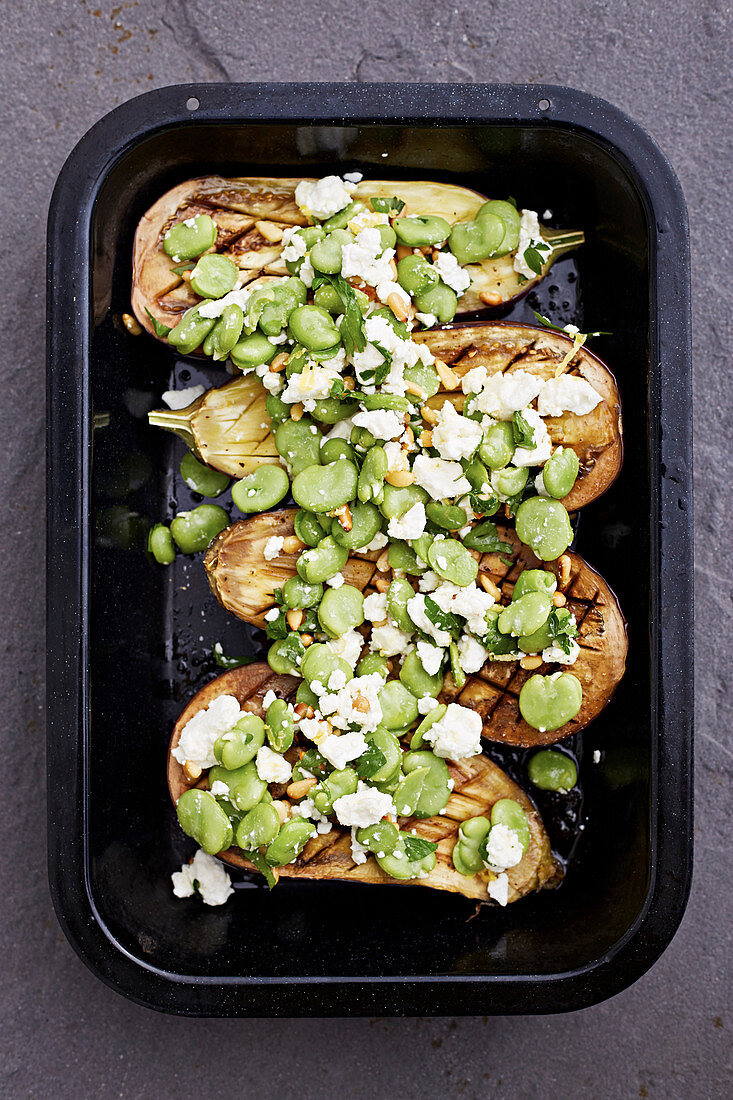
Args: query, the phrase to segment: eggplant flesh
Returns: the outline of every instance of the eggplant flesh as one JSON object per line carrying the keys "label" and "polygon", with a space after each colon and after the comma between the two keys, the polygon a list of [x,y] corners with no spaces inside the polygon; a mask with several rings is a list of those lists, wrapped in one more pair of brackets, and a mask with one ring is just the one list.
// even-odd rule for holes
{"label": "eggplant flesh", "polygon": [[[329,833],[321,834],[309,841],[295,863],[279,868],[276,874],[289,878],[336,880],[381,885],[419,885],[459,894],[478,902],[490,902],[487,885],[493,876],[488,870],[473,876],[463,876],[453,867],[452,852],[461,822],[471,817],[490,814],[491,806],[503,797],[518,801],[527,815],[530,832],[530,843],[520,863],[506,872],[509,884],[508,902],[512,902],[533,891],[558,885],[562,877],[561,869],[552,854],[550,843],[539,813],[527,795],[495,763],[480,754],[458,764],[447,763],[455,786],[442,814],[426,819],[400,818],[399,827],[438,844],[435,867],[426,877],[402,883],[388,876],[370,855],[364,863],[356,864],[352,858],[350,830],[335,826]],[[170,743],[167,764],[168,787],[174,805],[185,790],[193,786],[208,787],[206,776],[194,783],[187,778],[183,768],[172,755],[187,721],[221,694],[234,695],[244,709],[263,717],[263,698],[270,689],[280,697],[293,701],[298,681],[292,677],[275,675],[265,663],[259,663],[224,673],[203,688],[190,702],[177,721]],[[219,858],[238,869],[255,870],[237,847],[219,853]],[[298,750],[294,745],[285,756],[296,761]]]}
{"label": "eggplant flesh", "polygon": [[[209,214],[217,224],[218,234],[214,250],[230,258],[237,265],[242,286],[261,276],[284,276],[289,273],[281,256],[282,246],[276,238],[285,228],[309,224],[294,200],[295,188],[302,178],[229,178],[210,176],[188,180],[165,193],[142,217],[135,232],[131,308],[142,327],[155,337],[153,320],[171,329],[185,311],[201,300],[191,289],[186,276],[173,270],[179,266],[163,250],[163,237],[172,225],[200,214]],[[502,306],[529,291],[549,270],[556,259],[583,243],[583,232],[543,228],[542,235],[551,248],[542,267],[542,274],[526,280],[513,270],[513,253],[465,266],[473,282],[458,304],[458,313],[465,314]],[[364,180],[353,191],[353,200],[398,195],[406,204],[401,216],[432,214],[441,216],[450,223],[473,219],[487,197],[469,189],[450,184],[427,181]]]}
{"label": "eggplant flesh", "polygon": [[[625,622],[616,597],[604,580],[580,555],[569,551],[558,562],[544,563],[519,541],[513,529],[497,525],[500,540],[510,545],[511,552],[490,552],[479,557],[479,577],[486,576],[501,590],[501,604],[509,603],[516,579],[523,569],[549,568],[557,578],[557,591],[565,596],[567,608],[576,616],[580,652],[573,666],[545,663],[530,672],[521,668],[518,660],[487,662],[478,673],[469,675],[459,691],[450,673],[446,673],[440,699],[477,710],[483,721],[482,737],[490,741],[526,747],[550,745],[586,727],[607,705],[624,673],[628,645]],[[225,609],[253,626],[264,627],[266,612],[274,606],[273,591],[296,573],[297,554],[281,554],[271,562],[264,559],[264,546],[273,535],[287,537],[293,534],[294,508],[259,515],[228,527],[214,539],[203,561],[212,592]],[[558,729],[541,732],[528,725],[519,712],[518,698],[522,685],[533,673],[549,674],[569,670],[581,683],[584,698],[577,716]],[[377,570],[378,552],[364,553],[353,552],[341,572],[346,582],[370,594],[377,576],[389,576]]]}

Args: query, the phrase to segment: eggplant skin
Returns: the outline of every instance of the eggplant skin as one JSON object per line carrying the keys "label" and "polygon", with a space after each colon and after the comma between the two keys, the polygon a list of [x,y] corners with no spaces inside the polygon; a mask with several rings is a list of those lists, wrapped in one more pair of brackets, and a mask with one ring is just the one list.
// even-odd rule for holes
{"label": "eggplant skin", "polygon": [[[279,876],[290,878],[345,881],[376,885],[419,885],[463,895],[473,901],[492,903],[487,890],[490,872],[468,877],[459,874],[452,865],[452,854],[460,823],[467,818],[487,813],[499,798],[512,798],[526,811],[530,828],[530,844],[519,864],[507,871],[510,903],[534,891],[559,885],[563,874],[552,853],[549,840],[538,811],[524,791],[487,757],[480,755],[458,764],[448,763],[454,787],[443,813],[428,819],[400,818],[400,826],[438,844],[436,867],[426,878],[400,883],[388,876],[370,855],[364,864],[355,864],[351,855],[350,831],[336,826],[328,834],[321,834],[309,841],[295,863],[278,869]],[[262,701],[268,690],[274,690],[279,697],[294,700],[298,681],[292,677],[276,675],[264,662],[223,673],[197,693],[180,716],[174,728],[168,752],[167,775],[170,796],[175,805],[184,790],[192,786],[208,786],[206,778],[194,784],[186,778],[182,767],[172,755],[187,721],[221,694],[232,694],[244,709],[263,717]],[[255,870],[236,847],[218,855],[225,862],[241,870]],[[295,757],[296,749],[290,749],[287,755]]]}
{"label": "eggplant skin", "polygon": [[[293,199],[297,184],[308,177],[290,178],[255,177],[227,178],[214,175],[186,180],[161,196],[140,220],[134,238],[131,304],[137,320],[149,334],[156,336],[148,309],[158,323],[173,328],[185,311],[199,301],[184,277],[172,270],[178,265],[166,255],[162,245],[164,233],[174,224],[200,214],[210,214],[219,228],[215,249],[234,260],[245,283],[263,276],[287,276],[279,241],[268,239],[287,227],[309,224]],[[513,253],[466,266],[473,283],[459,301],[458,313],[469,313],[503,306],[515,298],[525,294],[545,275],[557,257],[582,242],[582,234],[545,229],[542,236],[553,246],[539,276],[522,282],[513,268]],[[451,184],[426,181],[363,180],[355,189],[352,198],[364,201],[373,197],[399,195],[406,204],[402,215],[438,214],[451,223],[473,219],[487,197],[469,189]]]}
{"label": "eggplant skin", "polygon": [[[517,661],[490,661],[476,674],[467,676],[465,686],[458,692],[449,672],[445,677],[441,701],[455,701],[480,713],[483,724],[482,736],[490,741],[525,747],[550,745],[586,727],[606,707],[625,672],[628,645],[626,627],[618,600],[606,582],[579,554],[568,551],[569,575],[562,581],[560,562],[544,563],[519,541],[513,528],[497,525],[500,539],[512,546],[509,553],[492,552],[481,556],[478,570],[500,588],[503,603],[509,603],[516,579],[524,568],[551,568],[558,580],[557,591],[565,594],[567,607],[576,616],[580,654],[572,667],[546,663],[532,671],[523,670]],[[204,563],[211,590],[224,608],[245,621],[263,628],[265,614],[273,605],[273,590],[295,574],[297,555],[281,555],[271,563],[264,560],[264,545],[272,535],[293,535],[294,508],[263,514],[234,524],[220,533],[206,552]],[[541,732],[526,724],[519,711],[518,697],[522,684],[535,672],[545,674],[557,671],[570,671],[582,682],[583,701],[577,717],[558,729]],[[353,552],[341,572],[346,582],[371,593],[378,552],[363,554]]]}

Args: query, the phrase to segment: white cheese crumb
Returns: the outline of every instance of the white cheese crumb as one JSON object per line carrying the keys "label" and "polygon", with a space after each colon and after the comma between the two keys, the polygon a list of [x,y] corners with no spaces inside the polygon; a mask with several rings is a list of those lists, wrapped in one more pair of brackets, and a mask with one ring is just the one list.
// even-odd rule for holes
{"label": "white cheese crumb", "polygon": [[516,831],[501,823],[497,823],[491,827],[488,840],[486,864],[497,873],[506,870],[515,866],[521,861],[524,850],[520,839]]}
{"label": "white cheese crumb", "polygon": [[361,731],[349,731],[339,735],[329,734],[318,746],[320,752],[336,770],[341,770],[352,760],[356,759],[366,751],[367,743]]}
{"label": "white cheese crumb", "polygon": [[272,536],[267,541],[264,547],[263,556],[266,561],[271,561],[278,557],[283,547],[284,541],[284,537],[280,536]]}
{"label": "white cheese crumb", "polygon": [[468,273],[459,264],[452,252],[440,252],[436,258],[433,265],[443,282],[452,289],[456,294],[460,298],[470,285],[471,279]]}
{"label": "white cheese crumb", "polygon": [[391,796],[365,784],[361,780],[356,792],[349,795],[344,795],[335,800],[333,808],[338,821],[344,826],[363,827],[378,823],[386,816],[396,814],[395,807]]}
{"label": "white cheese crumb", "polygon": [[427,520],[424,504],[419,501],[400,517],[394,517],[389,520],[387,533],[391,538],[406,540],[413,540],[419,538],[424,532]]}
{"label": "white cheese crumb", "polygon": [[481,739],[482,723],[480,715],[475,711],[451,702],[442,718],[433,724],[425,733],[424,738],[432,744],[435,755],[458,762],[463,759],[479,754],[481,750]]}
{"label": "white cheese crumb", "polygon": [[470,483],[464,475],[460,463],[448,461],[441,458],[432,458],[420,453],[414,461],[413,470],[416,483],[426,490],[434,500],[442,500],[463,495],[471,490]]}
{"label": "white cheese crumb", "polygon": [[199,710],[188,722],[183,730],[178,744],[172,751],[173,757],[182,765],[189,761],[203,770],[214,766],[217,762],[213,750],[214,744],[219,737],[228,732],[235,726],[242,713],[239,702],[234,696],[225,694],[216,697],[206,709]]}
{"label": "white cheese crumb", "polygon": [[171,874],[174,896],[181,898],[192,896],[196,892],[194,881],[198,884],[198,892],[204,904],[214,906],[224,904],[233,891],[230,877],[221,862],[199,848],[190,864],[184,864],[179,871]]}
{"label": "white cheese crumb", "polygon": [[436,449],[441,458],[451,460],[458,460],[472,456],[483,440],[483,430],[479,423],[458,413],[450,400],[446,401],[439,412],[437,422],[432,429],[432,447]]}
{"label": "white cheese crumb", "polygon": [[487,885],[487,891],[490,897],[503,907],[507,905],[508,901],[508,889],[509,885],[506,873],[500,873],[495,880],[490,881]]}
{"label": "white cheese crumb", "polygon": [[178,410],[186,408],[203,394],[207,391],[203,385],[194,385],[194,386],[178,390],[171,390],[165,391],[162,395],[163,402],[172,410]]}
{"label": "white cheese crumb", "polygon": [[297,186],[295,192],[295,201],[302,211],[316,219],[326,220],[342,210],[351,202],[351,194],[355,186],[349,182],[345,182],[335,175],[330,175],[318,180],[302,180]]}
{"label": "white cheese crumb", "polygon": [[257,752],[256,761],[256,770],[260,779],[269,783],[285,783],[292,777],[292,768],[289,762],[280,754],[275,752],[264,744]]}
{"label": "white cheese crumb", "polygon": [[541,416],[558,416],[566,411],[581,415],[585,415],[593,410],[602,400],[601,396],[586,379],[571,375],[563,374],[556,378],[550,378],[544,384],[538,398],[538,410]]}

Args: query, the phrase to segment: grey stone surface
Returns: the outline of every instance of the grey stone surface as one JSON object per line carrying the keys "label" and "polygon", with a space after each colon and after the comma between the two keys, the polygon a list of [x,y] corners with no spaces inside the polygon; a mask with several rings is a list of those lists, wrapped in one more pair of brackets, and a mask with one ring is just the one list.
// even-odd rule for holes
{"label": "grey stone surface", "polygon": [[[731,704],[728,643],[733,626],[730,507],[732,388],[729,382],[731,330],[729,211],[723,202],[730,171],[730,17],[724,0],[619,1],[431,3],[284,2],[280,0],[122,3],[26,0],[0,8],[3,89],[2,294],[3,397],[0,414],[4,515],[0,559],[6,611],[0,689],[4,705],[2,830],[0,1094],[10,1097],[201,1095],[215,1082],[217,1091],[285,1096],[638,1097],[730,1096],[731,1003],[728,947],[731,929],[729,811]],[[679,933],[661,961],[632,988],[603,1005],[567,1016],[485,1020],[193,1021],[160,1017],[126,1002],[92,978],[63,938],[50,906],[44,868],[43,711],[43,447],[44,381],[43,261],[45,214],[56,174],[75,141],[113,105],[152,87],[191,80],[312,80],[546,81],[583,88],[617,103],[651,132],[678,171],[689,203],[692,227],[696,454],[697,608],[697,861],[691,902]]]}

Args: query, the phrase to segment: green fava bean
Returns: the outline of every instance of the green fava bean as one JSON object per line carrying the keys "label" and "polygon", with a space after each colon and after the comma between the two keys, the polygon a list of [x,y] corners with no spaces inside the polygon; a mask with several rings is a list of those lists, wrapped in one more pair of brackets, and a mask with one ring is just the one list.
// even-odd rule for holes
{"label": "green fava bean", "polygon": [[445,704],[440,704],[433,708],[417,727],[410,741],[410,749],[414,751],[423,747],[426,732],[445,715],[447,708]]}
{"label": "green fava bean", "polygon": [[230,303],[223,311],[204,341],[203,346],[203,353],[217,361],[225,360],[240,338],[244,322],[244,315],[241,307],[234,303]]}
{"label": "green fava bean", "polygon": [[370,745],[374,745],[385,756],[385,762],[369,777],[369,781],[374,784],[379,784],[390,780],[395,773],[399,772],[402,758],[402,751],[399,740],[395,734],[379,726],[376,731],[367,735],[367,739]]}
{"label": "green fava bean", "polygon": [[384,250],[395,247],[397,240],[397,235],[390,225],[384,224],[380,224],[374,228],[376,228],[380,236],[381,248]]}
{"label": "green fava bean", "polygon": [[317,547],[304,551],[299,556],[296,567],[299,576],[311,584],[323,583],[337,574],[343,567],[348,559],[348,550],[336,544],[330,536],[326,536]]}
{"label": "green fava bean", "polygon": [[254,759],[260,747],[264,744],[265,736],[265,723],[258,717],[250,713],[240,718],[234,728],[217,739],[214,745],[214,754],[218,762],[229,771],[242,767]]}
{"label": "green fava bean", "polygon": [[519,697],[519,708],[523,717],[528,724],[541,732],[554,730],[564,725],[576,716],[582,704],[582,688],[578,679],[570,673],[556,673],[549,676],[533,675],[522,686]]}
{"label": "green fava bean", "polygon": [[308,417],[304,417],[299,421],[287,420],[276,429],[275,436],[275,442],[278,452],[288,465],[294,477],[306,469],[320,463],[321,436],[315,424]]}
{"label": "green fava bean", "polygon": [[448,505],[431,500],[426,506],[426,514],[428,519],[437,526],[445,530],[453,531],[458,530],[466,525],[468,520],[466,510],[458,505]]}
{"label": "green fava bean", "polygon": [[491,480],[491,484],[501,496],[507,498],[515,496],[523,490],[528,480],[528,468],[508,466],[503,469],[494,472]]}
{"label": "green fava bean", "polygon": [[198,461],[191,452],[187,452],[182,459],[179,467],[181,476],[190,489],[205,497],[217,497],[229,487],[230,479],[228,475],[213,469]]}
{"label": "green fava bean", "polygon": [[365,428],[354,427],[350,436],[350,442],[354,447],[359,448],[365,451],[374,446],[376,441],[374,436]]}
{"label": "green fava bean", "polygon": [[323,229],[329,232],[338,229],[345,229],[350,220],[367,209],[364,203],[356,200],[350,203],[342,210],[328,219],[323,224]]}
{"label": "green fava bean", "polygon": [[418,713],[417,698],[398,680],[387,681],[378,694],[379,701],[382,709],[382,723],[388,730],[400,730],[411,725],[417,719]]}
{"label": "green fava bean", "polygon": [[310,257],[313,268],[317,271],[327,274],[340,274],[342,263],[342,245],[354,242],[354,235],[346,229],[336,229],[314,245],[311,250]]}
{"label": "green fava bean", "polygon": [[254,760],[232,771],[218,765],[210,769],[209,780],[211,785],[218,781],[224,783],[228,788],[228,799],[236,809],[242,812],[247,812],[260,802],[267,790],[267,783],[259,778]]}
{"label": "green fava bean", "polygon": [[306,305],[296,308],[290,315],[288,323],[290,336],[310,351],[321,351],[332,348],[340,343],[340,333],[328,311],[314,305]]}
{"label": "green fava bean", "polygon": [[[406,541],[394,540],[388,546],[388,561],[390,568],[396,571],[401,571],[413,576],[419,576],[426,572],[427,567],[419,564],[417,553]],[[409,629],[414,629],[414,625]]]}
{"label": "green fava bean", "polygon": [[540,789],[562,793],[566,793],[577,784],[577,768],[573,760],[561,752],[550,750],[543,750],[531,756],[528,766],[528,772],[531,782]]}
{"label": "green fava bean", "polygon": [[333,804],[340,797],[355,793],[358,787],[358,779],[356,771],[351,767],[334,771],[311,790],[310,796],[316,809],[322,814],[327,815],[333,811]]}
{"label": "green fava bean", "polygon": [[407,655],[402,664],[399,675],[399,679],[418,700],[426,696],[437,697],[443,686],[443,676],[441,672],[430,674],[425,670],[416,651],[412,650]]}
{"label": "green fava bean", "polygon": [[178,513],[169,526],[173,540],[183,553],[190,554],[206,549],[210,543],[229,523],[229,518],[224,509],[216,505],[204,504],[190,511]]}
{"label": "green fava bean", "polygon": [[481,224],[493,216],[498,218],[504,223],[504,234],[495,251],[495,255],[503,255],[516,249],[518,245],[521,219],[517,208],[507,201],[499,200],[491,200],[483,204],[477,214],[477,219]]}
{"label": "green fava bean", "polygon": [[435,851],[419,860],[409,860],[403,834],[398,834],[398,842],[392,852],[382,855],[375,853],[375,857],[380,867],[392,877],[398,880],[408,880],[416,878],[424,873],[428,873],[435,867],[436,861]]}
{"label": "green fava bean", "polygon": [[386,681],[389,674],[389,670],[386,658],[374,653],[370,653],[360,660],[356,669],[356,674],[360,677],[374,674],[378,674]]}
{"label": "green fava bean", "polygon": [[404,779],[400,783],[394,795],[395,805],[400,816],[415,816],[419,818],[426,818],[439,813],[444,809],[450,796],[450,773],[444,760],[425,750],[410,751],[403,756]]}
{"label": "green fava bean", "polygon": [[547,620],[552,607],[552,603],[549,594],[535,591],[515,599],[505,608],[501,612],[498,619],[498,628],[501,633],[519,636],[528,635],[539,629]]}
{"label": "green fava bean", "polygon": [[319,307],[327,310],[329,313],[337,315],[343,313],[343,301],[337,290],[329,284],[324,284],[317,288],[313,296],[314,304]]}
{"label": "green fava bean", "polygon": [[439,277],[437,270],[427,262],[424,256],[415,254],[404,257],[397,263],[397,282],[411,295],[418,295],[430,289],[437,284]]}
{"label": "green fava bean", "polygon": [[294,531],[296,536],[308,546],[315,547],[330,530],[330,523],[327,527],[321,522],[321,518],[314,513],[300,508],[294,517]]}
{"label": "green fava bean", "polygon": [[167,255],[177,262],[196,259],[213,246],[217,238],[217,227],[210,215],[199,215],[191,219],[186,220],[190,223],[180,222],[170,228],[163,237],[163,248]]}
{"label": "green fava bean", "polygon": [[[492,239],[482,223],[475,221],[468,221],[455,224],[452,228],[448,244],[451,251],[461,265],[479,262],[492,254],[493,250]],[[500,242],[504,232],[503,224],[496,219],[496,223],[499,227],[498,239]]]}
{"label": "green fava bean", "polygon": [[186,835],[193,837],[199,846],[207,853],[213,855],[229,847],[233,839],[232,825],[227,815],[210,791],[193,788],[184,792],[179,799],[176,808],[177,817],[180,825]]}
{"label": "green fava bean", "polygon": [[339,637],[364,623],[364,598],[362,592],[353,586],[345,584],[337,588],[329,588],[325,593],[318,609],[318,619],[324,631],[332,637]]}
{"label": "green fava bean", "polygon": [[454,291],[441,281],[433,287],[415,297],[415,304],[420,312],[434,314],[441,324],[449,323],[455,316],[457,310],[458,298]]}
{"label": "green fava bean", "polygon": [[301,577],[297,576],[289,579],[283,587],[283,596],[287,607],[291,609],[303,609],[316,607],[320,602],[323,596],[323,584],[314,584],[304,581]]}
{"label": "green fava bean", "polygon": [[554,636],[551,631],[548,620],[536,630],[528,634],[519,636],[517,643],[517,648],[524,653],[537,654],[553,644]]}
{"label": "green fava bean", "polygon": [[303,469],[295,477],[292,484],[292,495],[297,504],[310,511],[321,514],[330,512],[356,498],[359,473],[356,466],[347,460],[341,459],[324,466],[313,466]]}
{"label": "green fava bean", "polygon": [[545,561],[556,560],[567,548],[573,539],[573,532],[566,509],[560,502],[537,496],[523,501],[518,507],[515,520],[516,531],[520,541],[529,546],[539,558]]}
{"label": "green fava bean", "polygon": [[[329,397],[315,400],[312,415],[318,421],[325,424],[334,424],[356,412],[358,405],[356,401],[350,400],[345,397]],[[321,457],[321,461],[325,464],[327,460]]]}
{"label": "green fava bean", "polygon": [[421,361],[415,364],[406,366],[403,371],[403,375],[406,381],[413,383],[421,388],[425,393],[425,398],[420,397],[420,401],[426,400],[438,393],[440,386],[440,379],[434,367],[425,365]]}
{"label": "green fava bean", "polygon": [[332,537],[338,544],[350,550],[363,548],[369,544],[381,529],[382,517],[377,507],[370,503],[363,503],[359,502],[350,506],[352,525],[350,532],[343,529],[337,518],[332,521],[331,530]]}
{"label": "green fava bean", "polygon": [[398,518],[402,516],[416,504],[420,502],[426,504],[430,498],[428,494],[421,486],[411,485],[400,487],[387,484],[384,487],[384,496],[379,506],[382,513],[387,519]]}
{"label": "green fava bean", "polygon": [[371,852],[383,858],[392,854],[395,850],[399,842],[399,831],[393,823],[388,821],[383,821],[372,825],[358,829],[356,835],[357,841],[364,846]]}
{"label": "green fava bean", "polygon": [[502,469],[508,465],[512,458],[515,450],[514,436],[511,422],[503,421],[493,424],[486,432],[483,441],[479,448],[479,455],[482,462],[491,470],[497,470]]}
{"label": "green fava bean", "polygon": [[474,582],[478,573],[478,564],[469,551],[456,539],[435,539],[428,550],[428,562],[433,570],[444,579],[462,587],[468,586]]}
{"label": "green fava bean", "polygon": [[327,645],[319,643],[309,646],[301,666],[301,672],[304,678],[308,683],[319,682],[326,687],[332,674],[337,671],[342,672],[346,678],[347,682],[353,678],[353,671],[345,660],[334,653]]}
{"label": "green fava bean", "polygon": [[273,394],[268,394],[266,401],[266,410],[275,428],[290,417],[290,412],[291,406],[282,401],[279,397]]}
{"label": "green fava bean", "polygon": [[232,488],[232,500],[239,510],[247,514],[265,511],[272,508],[286,496],[290,487],[288,476],[281,467],[268,464],[259,467],[251,474],[237,482]]}
{"label": "green fava bean", "polygon": [[491,822],[488,818],[480,816],[464,820],[459,827],[458,836],[452,855],[454,866],[459,873],[468,876],[476,874],[485,869],[484,862],[479,850],[480,845],[489,834],[491,827]]}
{"label": "green fava bean", "polygon": [[344,458],[356,465],[356,457],[354,449],[346,440],[338,438],[329,439],[322,443],[320,450],[320,456],[322,464],[326,465]]}
{"label": "green fava bean", "polygon": [[270,746],[275,752],[284,753],[292,745],[294,737],[295,721],[292,709],[286,701],[278,698],[271,703],[266,712],[265,732]]}
{"label": "green fava bean", "polygon": [[387,603],[389,614],[401,629],[411,634],[414,630],[414,625],[407,611],[407,603],[415,594],[412,586],[405,578],[396,578],[391,582],[387,592]]}
{"label": "green fava bean", "polygon": [[236,831],[236,844],[244,851],[256,849],[264,845],[269,845],[277,837],[280,830],[280,819],[272,804],[260,803],[251,809],[240,822]]}
{"label": "green fava bean", "polygon": [[283,866],[293,862],[302,851],[308,840],[318,834],[312,823],[302,818],[292,818],[283,825],[277,837],[268,847],[265,853],[266,860],[273,866]]}
{"label": "green fava bean", "polygon": [[156,524],[151,529],[148,535],[147,549],[158,563],[164,565],[171,564],[175,559],[175,545],[169,527],[163,524]]}
{"label": "green fava bean", "polygon": [[497,623],[503,608],[494,606],[488,609],[485,614],[484,619],[487,625],[485,633],[482,640],[486,647],[492,655],[503,656],[516,650],[516,641],[510,634],[503,634],[499,631]]}
{"label": "green fava bean", "polygon": [[[469,481],[473,490],[485,495],[487,491],[491,492],[488,470],[477,456],[474,457],[464,471],[465,475]],[[497,509],[499,504],[497,499]]]}
{"label": "green fava bean", "polygon": [[512,596],[512,600],[517,600],[530,592],[542,592],[551,597],[557,586],[556,577],[551,571],[539,569],[524,569],[520,574],[515,583]]}
{"label": "green fava bean", "polygon": [[190,276],[190,285],[196,294],[205,299],[219,299],[232,290],[236,282],[238,274],[238,268],[231,260],[224,256],[215,253],[202,255]]}
{"label": "green fava bean", "polygon": [[502,824],[517,833],[524,851],[528,849],[530,841],[530,832],[529,823],[526,812],[520,804],[512,799],[505,798],[497,801],[493,806],[491,812],[491,826]]}
{"label": "green fava bean", "polygon": [[241,338],[230,351],[230,356],[235,366],[242,370],[259,366],[266,363],[270,363],[276,353],[277,349],[262,332],[254,332]]}
{"label": "green fava bean", "polygon": [[[312,691],[307,682],[303,680],[299,684],[296,693],[296,702],[303,703],[316,709],[318,708],[319,696]],[[299,775],[296,776],[294,767],[293,779],[304,778],[307,776]]]}
{"label": "green fava bean", "polygon": [[439,244],[446,240],[450,236],[451,226],[447,221],[441,217],[432,215],[422,215],[420,216],[395,218],[392,224],[399,242],[410,247],[422,247]]}
{"label": "green fava bean", "polygon": [[575,451],[570,448],[558,448],[551,456],[545,464],[542,471],[542,478],[545,489],[552,498],[560,499],[566,496],[572,489],[579,472],[579,459]]}
{"label": "green fava bean", "polygon": [[178,349],[181,354],[190,354],[200,346],[216,323],[216,319],[203,317],[199,313],[200,306],[196,306],[186,312],[178,323],[168,334],[167,339],[169,344]]}
{"label": "green fava bean", "polygon": [[284,639],[275,641],[268,651],[267,656],[268,664],[275,673],[282,675],[300,675],[300,665],[306,651],[298,634],[293,632]]}
{"label": "green fava bean", "polygon": [[385,478],[388,472],[388,459],[384,449],[380,444],[369,447],[364,457],[361,470],[358,477],[358,498],[363,503],[375,500],[383,492],[385,485]]}

